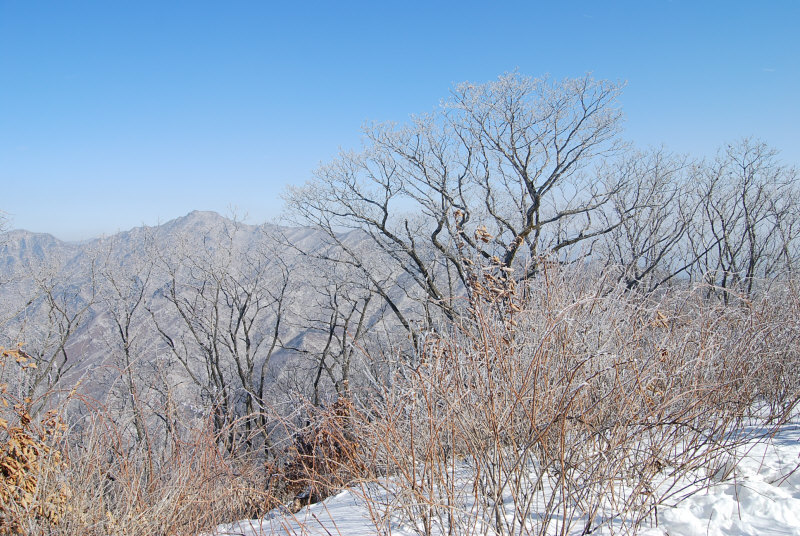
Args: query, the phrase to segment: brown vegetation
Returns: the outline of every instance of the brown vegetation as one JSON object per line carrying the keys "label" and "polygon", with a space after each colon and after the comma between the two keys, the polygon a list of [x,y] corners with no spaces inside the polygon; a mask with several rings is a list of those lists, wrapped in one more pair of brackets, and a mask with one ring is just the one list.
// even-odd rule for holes
{"label": "brown vegetation", "polygon": [[385,531],[389,520],[400,521],[419,534],[510,534],[590,533],[608,525],[623,533],[635,533],[643,523],[657,523],[658,507],[676,502],[705,485],[734,474],[737,449],[755,439],[768,437],[794,413],[800,392],[791,372],[800,365],[800,331],[797,290],[789,283],[777,284],[757,300],[742,300],[726,306],[706,299],[703,287],[671,290],[659,296],[641,296],[582,268],[548,270],[541,279],[510,290],[505,273],[496,267],[475,273],[469,320],[427,337],[418,364],[384,393],[384,400],[361,430],[361,444],[369,446],[365,455],[388,479],[368,493],[377,526]]}

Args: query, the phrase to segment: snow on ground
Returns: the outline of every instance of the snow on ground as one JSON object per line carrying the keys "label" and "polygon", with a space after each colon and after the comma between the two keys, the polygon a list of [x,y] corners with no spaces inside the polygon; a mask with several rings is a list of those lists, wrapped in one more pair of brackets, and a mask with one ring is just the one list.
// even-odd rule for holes
{"label": "snow on ground", "polygon": [[303,509],[295,515],[288,512],[273,511],[262,519],[245,521],[218,527],[217,536],[305,535],[330,535],[355,536],[376,534],[375,526],[371,521],[365,504],[352,491],[346,490],[322,502]]}
{"label": "snow on ground", "polygon": [[[658,526],[643,526],[639,533],[645,536],[685,536],[702,535],[715,536],[800,535],[800,472],[797,468],[800,461],[800,424],[793,424],[783,428],[780,433],[768,441],[752,445],[735,469],[722,480],[675,505],[658,507]],[[370,517],[370,509],[357,490],[346,490],[322,503],[308,507],[293,515],[287,512],[275,511],[261,519],[245,521],[218,527],[217,536],[249,536],[282,535],[359,536],[377,534]],[[390,534],[396,536],[409,536],[413,533],[401,526],[393,526]],[[576,533],[580,532],[580,524],[576,524]]]}
{"label": "snow on ground", "polygon": [[800,535],[800,470],[796,469],[800,461],[800,425],[794,424],[786,427],[770,441],[754,445],[737,466],[735,472],[724,481],[694,495],[671,508],[661,508],[659,514],[659,526],[642,530],[640,534],[651,536],[707,535],[711,536]]}

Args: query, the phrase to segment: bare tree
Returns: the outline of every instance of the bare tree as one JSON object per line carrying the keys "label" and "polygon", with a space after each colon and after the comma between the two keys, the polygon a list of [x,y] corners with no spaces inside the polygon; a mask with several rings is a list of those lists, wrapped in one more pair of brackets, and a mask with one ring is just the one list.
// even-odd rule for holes
{"label": "bare tree", "polygon": [[[290,348],[301,356],[301,367],[308,371],[309,384],[306,388],[313,406],[318,406],[336,398],[353,398],[353,385],[367,387],[378,379],[374,368],[358,360],[369,350],[368,331],[383,337],[390,337],[381,324],[384,314],[375,305],[374,294],[349,278],[355,272],[346,266],[322,264],[322,269],[312,275],[310,270],[302,270],[304,280],[312,292],[305,297],[299,310],[293,311],[292,318],[302,336],[301,344]],[[321,263],[315,263],[315,269]]]}
{"label": "bare tree", "polygon": [[[288,212],[300,223],[322,231],[329,246],[322,255],[336,262],[345,263],[361,272],[365,288],[371,286],[418,345],[417,326],[434,326],[439,313],[450,319],[459,317],[466,280],[464,257],[494,257],[508,270],[523,267],[535,269],[541,254],[554,251],[569,257],[568,248],[598,238],[619,224],[595,216],[618,186],[594,180],[591,172],[597,158],[615,152],[620,146],[616,139],[622,117],[615,104],[621,87],[587,77],[558,83],[510,74],[486,84],[463,84],[456,87],[439,112],[416,118],[408,126],[380,125],[365,128],[366,146],[361,152],[346,152],[316,172],[316,179],[304,187],[290,189],[286,196]],[[304,253],[320,256],[319,250]]]}
{"label": "bare tree", "polygon": [[[62,383],[69,372],[82,372],[81,366],[84,359],[79,350],[73,347],[72,343],[78,333],[85,328],[91,316],[91,310],[96,298],[95,266],[93,259],[86,259],[68,269],[51,258],[51,265],[38,267],[30,276],[30,296],[25,305],[8,324],[14,326],[14,332],[5,335],[24,344],[24,348],[36,368],[34,374],[28,374],[17,384],[21,398],[34,397],[39,393],[55,388],[72,387]],[[37,406],[36,411],[43,409]]]}
{"label": "bare tree", "polygon": [[712,162],[706,165],[699,184],[702,216],[691,236],[694,249],[700,259],[696,269],[698,276],[720,289],[752,293],[756,279],[773,277],[783,270],[793,270],[797,264],[798,196],[798,175],[796,169],[783,166],[777,161],[777,152],[760,142],[746,139],[736,144],[730,145]]}
{"label": "bare tree", "polygon": [[125,404],[130,407],[138,442],[143,442],[148,432],[142,407],[138,375],[141,360],[145,351],[144,347],[150,339],[147,329],[152,329],[146,311],[147,301],[153,290],[151,284],[154,271],[154,248],[149,233],[145,229],[141,235],[133,237],[126,250],[112,238],[105,244],[101,263],[98,268],[99,284],[99,301],[102,306],[102,312],[110,318],[111,328],[107,334],[110,353],[115,361],[120,376],[123,380]]}
{"label": "bare tree", "polygon": [[696,172],[696,165],[684,158],[668,154],[662,149],[648,151],[635,151],[608,165],[603,172],[606,179],[615,185],[622,185],[611,195],[611,202],[604,207],[604,215],[609,224],[620,223],[603,237],[603,254],[610,269],[619,269],[621,278],[628,289],[652,290],[681,274],[686,274],[697,261],[697,255],[687,247],[687,235],[697,211],[697,199],[692,190]]}
{"label": "bare tree", "polygon": [[169,280],[162,294],[170,306],[170,311],[152,312],[158,332],[199,392],[203,404],[213,412],[216,431],[228,430],[230,435],[222,438],[230,449],[236,448],[236,432],[241,430],[249,442],[254,432],[260,433],[264,441],[268,442],[267,417],[264,411],[271,357],[280,346],[281,325],[289,281],[289,270],[278,256],[240,241],[243,235],[237,222],[225,226],[218,236],[205,236],[200,243],[189,243],[182,253],[162,257]]}

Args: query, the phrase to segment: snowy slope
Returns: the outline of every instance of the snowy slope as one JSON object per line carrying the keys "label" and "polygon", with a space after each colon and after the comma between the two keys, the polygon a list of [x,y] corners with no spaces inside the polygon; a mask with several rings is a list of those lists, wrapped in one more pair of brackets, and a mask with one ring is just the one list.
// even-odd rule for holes
{"label": "snowy slope", "polygon": [[[738,465],[721,480],[706,489],[697,490],[695,494],[677,504],[660,507],[656,518],[638,532],[645,536],[682,536],[705,535],[713,536],[800,535],[800,423],[786,426],[772,440],[751,444],[740,454],[742,458]],[[263,519],[244,521],[219,527],[215,534],[219,536],[259,536],[272,534],[301,535],[333,535],[356,536],[377,534],[376,525],[372,522],[369,502],[364,500],[359,490],[350,489],[293,515],[287,512],[274,511]],[[414,534],[408,528],[392,523],[384,533],[399,536]],[[611,534],[610,527],[603,527],[601,534]]]}

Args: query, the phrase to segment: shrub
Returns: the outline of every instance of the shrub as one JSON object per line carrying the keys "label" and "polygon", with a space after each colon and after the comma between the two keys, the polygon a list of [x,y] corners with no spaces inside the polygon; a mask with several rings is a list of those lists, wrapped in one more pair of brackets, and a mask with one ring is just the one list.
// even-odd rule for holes
{"label": "shrub", "polygon": [[[51,479],[65,467],[57,442],[66,428],[56,411],[49,411],[36,420],[31,415],[32,399],[18,400],[8,392],[8,385],[0,383],[0,534],[30,534],[39,524],[58,525],[69,509],[70,488]],[[34,364],[20,348],[10,349],[0,348],[0,368],[4,372],[10,361],[14,361],[22,370],[36,368]]]}
{"label": "shrub", "polygon": [[[767,295],[757,301],[724,306],[706,298],[702,288],[674,288],[658,296],[630,292],[583,267],[549,267],[535,280],[516,285],[498,264],[476,269],[470,285],[470,318],[427,335],[416,366],[409,366],[385,392],[367,421],[362,421],[361,444],[368,446],[364,455],[386,476],[379,487],[365,488],[380,531],[397,521],[419,534],[546,534],[554,531],[591,533],[603,527],[634,534],[645,521],[657,522],[658,506],[679,501],[716,478],[729,476],[735,468],[737,448],[756,438],[768,436],[793,413],[800,391],[788,370],[797,370],[800,326],[790,312],[798,301],[791,286],[784,288],[786,300],[777,302]],[[772,424],[758,429],[751,424]],[[787,372],[776,376],[775,367]]]}
{"label": "shrub", "polygon": [[[31,407],[46,407],[55,393],[48,392],[36,400],[18,400],[10,394],[7,384],[0,387],[0,534],[17,535],[93,535],[124,534],[130,536],[157,534],[192,535],[211,530],[220,523],[263,514],[273,502],[265,490],[264,472],[251,458],[233,456],[219,448],[219,442],[210,422],[159,445],[151,437],[142,443],[130,440],[125,432],[128,423],[96,401],[75,395],[68,403],[79,407],[72,413],[84,415],[81,419],[72,418],[67,429],[58,410],[45,411],[38,419],[32,415]],[[2,368],[14,362],[25,371],[34,366],[21,349],[2,349]],[[59,408],[62,412],[68,404],[63,402]]]}

